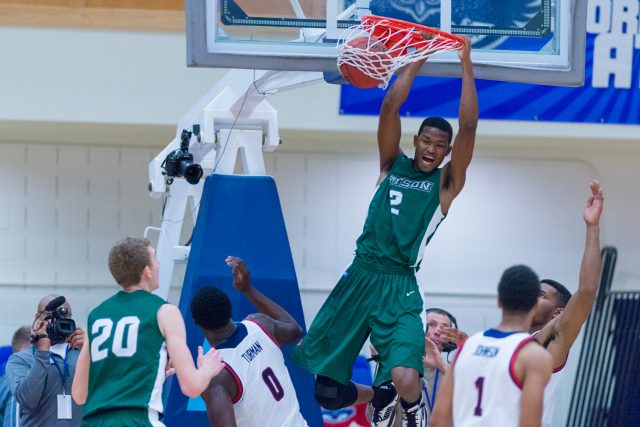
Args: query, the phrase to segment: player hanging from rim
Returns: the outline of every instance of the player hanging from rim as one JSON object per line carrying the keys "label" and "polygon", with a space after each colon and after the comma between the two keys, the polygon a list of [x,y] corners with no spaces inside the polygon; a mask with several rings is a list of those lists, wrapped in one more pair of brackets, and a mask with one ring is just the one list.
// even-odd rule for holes
{"label": "player hanging from rim", "polygon": [[476,334],[467,339],[458,350],[454,360],[445,377],[434,410],[430,427],[468,426],[481,427],[509,426],[516,425],[520,427],[539,427],[541,423],[544,388],[552,372],[552,357],[528,332],[535,314],[540,290],[538,277],[529,267],[518,265],[508,269],[503,273],[498,286],[498,304],[502,311],[502,322],[496,327]]}
{"label": "player hanging from rim", "polygon": [[602,189],[598,181],[591,181],[590,186],[591,193],[582,217],[586,224],[586,239],[579,277],[579,284],[577,292],[573,296],[561,283],[548,279],[542,280],[540,284],[540,296],[537,308],[530,331],[535,335],[536,340],[544,346],[552,354],[554,370],[548,385],[545,389],[544,402],[543,426],[551,427],[555,399],[569,352],[583,325],[590,313],[596,296],[601,274],[601,258],[599,237],[600,231],[599,223],[604,201]]}
{"label": "player hanging from rim", "polygon": [[[315,398],[326,409],[336,409],[356,403],[370,402],[374,408],[372,425],[387,426],[393,422],[395,405],[399,400],[403,408],[403,425],[426,425],[426,411],[421,389],[420,376],[423,372],[424,332],[421,318],[423,303],[415,276],[425,247],[448,212],[452,202],[464,186],[467,168],[472,158],[478,115],[477,97],[470,54],[470,43],[467,39],[465,45],[459,52],[462,72],[462,90],[459,112],[459,130],[452,148],[453,129],[446,120],[437,117],[425,119],[413,139],[415,151],[413,160],[400,150],[401,124],[399,109],[408,97],[414,79],[424,60],[406,66],[387,92],[381,108],[378,129],[378,141],[380,160],[380,174],[362,234],[357,241],[355,258],[325,302],[304,339],[294,352],[294,358],[316,375]],[[369,334],[372,343],[379,352],[380,368],[374,382],[374,390],[350,382],[353,364]],[[451,160],[444,167],[438,168],[450,152]]]}
{"label": "player hanging from rim", "polygon": [[218,427],[257,426],[306,427],[307,423],[301,414],[295,390],[289,375],[280,346],[296,342],[303,332],[295,319],[284,309],[252,286],[249,271],[242,259],[229,256],[225,261],[232,269],[234,288],[243,294],[260,312],[248,315],[241,323],[232,321],[231,303],[227,295],[215,287],[202,287],[191,301],[191,311],[195,324],[201,328],[208,342],[216,347],[225,359],[225,369],[214,378],[202,394],[210,423]]}

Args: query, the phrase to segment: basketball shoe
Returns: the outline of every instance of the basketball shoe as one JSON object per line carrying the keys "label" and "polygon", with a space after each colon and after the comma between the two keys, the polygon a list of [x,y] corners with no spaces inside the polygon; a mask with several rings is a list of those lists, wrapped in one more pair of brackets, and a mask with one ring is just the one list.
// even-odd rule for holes
{"label": "basketball shoe", "polygon": [[427,412],[425,402],[424,393],[423,391],[420,401],[413,406],[409,408],[402,408],[402,427],[427,427]]}
{"label": "basketball shoe", "polygon": [[373,410],[371,425],[373,427],[391,427],[395,419],[395,408],[399,401],[399,397],[392,382],[387,382],[378,387],[374,387],[374,396],[371,403]]}

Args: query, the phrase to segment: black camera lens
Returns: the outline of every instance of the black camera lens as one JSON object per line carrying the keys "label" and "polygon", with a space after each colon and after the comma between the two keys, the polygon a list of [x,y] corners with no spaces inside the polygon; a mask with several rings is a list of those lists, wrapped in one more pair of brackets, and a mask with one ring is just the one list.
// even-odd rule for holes
{"label": "black camera lens", "polygon": [[187,182],[193,185],[197,184],[202,176],[203,175],[203,171],[200,165],[196,164],[192,164],[191,162],[187,162],[189,163],[183,167],[182,163],[188,163],[185,161],[180,163],[183,170],[182,174]]}
{"label": "black camera lens", "polygon": [[163,167],[166,174],[170,177],[184,177],[187,182],[193,185],[197,184],[203,175],[203,171],[200,165],[193,163],[193,155],[182,149],[178,149],[173,151],[168,155],[163,163]]}

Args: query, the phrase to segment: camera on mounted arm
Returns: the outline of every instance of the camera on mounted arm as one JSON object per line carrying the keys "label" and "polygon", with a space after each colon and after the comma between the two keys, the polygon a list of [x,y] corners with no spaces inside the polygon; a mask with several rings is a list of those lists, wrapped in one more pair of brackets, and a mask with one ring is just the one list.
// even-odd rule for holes
{"label": "camera on mounted arm", "polygon": [[195,164],[193,154],[189,153],[189,144],[193,133],[199,134],[199,125],[194,125],[194,131],[184,129],[181,134],[181,143],[180,148],[173,151],[167,155],[161,166],[164,170],[163,174],[167,176],[167,184],[171,185],[175,177],[183,177],[189,183],[193,185],[197,184],[201,178],[203,174],[202,168],[199,164]]}
{"label": "camera on mounted arm", "polygon": [[70,318],[70,313],[68,308],[63,306],[66,301],[65,297],[61,296],[54,299],[47,304],[44,309],[44,316],[43,321],[48,322],[46,330],[47,337],[51,340],[52,343],[60,343],[66,341],[67,338],[76,331],[76,325],[74,320]]}

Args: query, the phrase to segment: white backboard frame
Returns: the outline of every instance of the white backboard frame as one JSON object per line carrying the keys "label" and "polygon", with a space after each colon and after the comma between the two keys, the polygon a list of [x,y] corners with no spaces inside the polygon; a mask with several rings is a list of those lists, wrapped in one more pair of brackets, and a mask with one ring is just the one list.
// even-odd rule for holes
{"label": "white backboard frame", "polygon": [[[216,42],[217,22],[215,11],[221,0],[186,0],[187,36],[187,65],[193,67],[233,68],[273,70],[337,72],[335,45],[329,44],[313,46],[302,44],[256,44],[240,42]],[[476,78],[564,86],[580,86],[584,84],[587,0],[563,0],[558,3],[560,16],[569,17],[570,26],[560,25],[560,51],[563,55],[531,54],[478,51],[472,51]],[[430,59],[420,71],[420,75],[450,77],[459,77],[460,69],[455,53],[445,53]],[[336,22],[329,16],[336,13],[335,8],[327,7],[327,22]],[[450,25],[451,16],[442,16],[441,25]],[[451,10],[446,5],[451,0],[444,0],[445,6],[442,10]]]}

